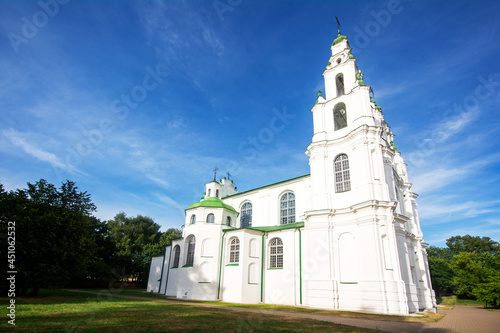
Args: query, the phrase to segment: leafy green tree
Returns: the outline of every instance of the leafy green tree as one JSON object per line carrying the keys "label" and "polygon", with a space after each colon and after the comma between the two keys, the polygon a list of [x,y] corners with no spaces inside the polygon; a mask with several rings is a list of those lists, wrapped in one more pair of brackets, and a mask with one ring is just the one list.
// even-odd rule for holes
{"label": "leafy green tree", "polygon": [[101,221],[95,217],[91,217],[91,222],[95,231],[94,235],[95,239],[95,250],[92,261],[89,263],[87,279],[82,282],[86,285],[91,285],[98,286],[111,281],[115,279],[118,274],[119,268],[116,257],[117,248],[115,243],[111,238],[109,229],[107,223]]}
{"label": "leafy green tree", "polygon": [[115,242],[117,250],[116,255],[124,278],[129,277],[136,281],[141,282],[145,279],[147,272],[147,268],[152,256],[158,255],[164,252],[166,245],[170,244],[171,239],[180,237],[180,231],[176,229],[169,229],[164,235],[160,231],[160,226],[149,217],[139,215],[135,217],[127,217],[125,213],[121,212],[108,222],[108,226],[111,239]]}
{"label": "leafy green tree", "polygon": [[499,243],[488,237],[483,237],[466,235],[464,236],[455,236],[448,238],[446,242],[447,248],[440,248],[431,246],[427,248],[429,266],[433,288],[438,296],[447,295],[453,293],[458,293],[459,297],[476,298],[491,306],[497,306],[500,284],[500,264],[498,264],[498,260],[500,252]]}
{"label": "leafy green tree", "polygon": [[428,256],[428,261],[431,278],[431,281],[433,288],[438,296],[441,297],[445,295],[449,295],[453,293],[454,288],[452,281],[454,274],[452,269],[450,266],[451,260],[453,256],[451,252],[448,248],[442,248],[431,246],[426,249]]}
{"label": "leafy green tree", "polygon": [[466,297],[475,298],[485,303],[487,306],[500,307],[500,260],[499,256],[487,251],[482,253],[472,252],[462,252],[454,257],[451,263],[451,266],[455,273],[453,280],[458,292]]}
{"label": "leafy green tree", "polygon": [[462,252],[477,253],[488,252],[492,254],[499,254],[500,250],[499,243],[495,241],[488,237],[483,237],[466,235],[464,236],[454,236],[447,239],[446,244],[453,255],[456,255]]}
{"label": "leafy green tree", "polygon": [[0,204],[0,229],[2,233],[7,233],[9,221],[15,223],[15,250],[16,285],[19,294],[25,294],[29,287],[35,295],[40,288],[65,286],[75,280],[85,277],[95,249],[94,231],[90,215],[96,208],[87,192],[80,192],[73,182],[67,181],[58,189],[53,185],[42,179],[34,184],[28,183],[28,189],[6,192],[1,187]]}
{"label": "leafy green tree", "polygon": [[480,282],[480,277],[477,275],[481,268],[477,260],[478,255],[474,253],[465,252],[461,252],[454,257],[450,264],[450,266],[453,270],[455,274],[453,278],[453,283],[456,287],[456,290],[459,295],[466,298],[475,298],[473,292],[474,287]]}

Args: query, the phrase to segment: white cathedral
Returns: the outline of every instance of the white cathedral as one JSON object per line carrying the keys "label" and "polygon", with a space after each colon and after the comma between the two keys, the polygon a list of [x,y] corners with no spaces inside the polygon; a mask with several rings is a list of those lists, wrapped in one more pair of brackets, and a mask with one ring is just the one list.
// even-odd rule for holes
{"label": "white cathedral", "polygon": [[435,311],[436,303],[431,284],[426,251],[417,211],[416,194],[411,191],[405,163],[393,143],[393,136],[381,110],[374,102],[370,86],[365,85],[346,37],[339,32],[331,47],[331,56],[324,72],[325,96],[319,96],[312,110],[314,135],[305,153],[309,156],[310,174],[238,193],[232,181],[226,178],[206,184],[205,197],[185,210],[186,218],[181,238],[173,240],[163,256],[152,258],[147,290],[184,299],[300,306],[337,310],[361,311],[390,314],[406,314],[422,311]]}

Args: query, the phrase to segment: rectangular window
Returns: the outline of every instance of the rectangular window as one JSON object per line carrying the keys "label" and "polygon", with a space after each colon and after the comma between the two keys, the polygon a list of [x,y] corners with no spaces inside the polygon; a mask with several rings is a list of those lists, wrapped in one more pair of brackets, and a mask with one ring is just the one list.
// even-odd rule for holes
{"label": "rectangular window", "polygon": [[240,247],[239,240],[236,238],[235,238],[231,240],[230,245],[230,255],[229,262],[232,263],[238,263],[239,261],[239,253]]}
{"label": "rectangular window", "polygon": [[283,268],[283,244],[281,239],[280,238],[276,238],[270,241],[269,250],[269,268]]}

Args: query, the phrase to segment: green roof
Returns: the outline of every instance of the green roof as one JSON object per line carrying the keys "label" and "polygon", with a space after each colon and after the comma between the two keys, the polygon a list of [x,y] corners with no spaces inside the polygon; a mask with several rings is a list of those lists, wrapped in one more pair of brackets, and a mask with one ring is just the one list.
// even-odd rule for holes
{"label": "green roof", "polygon": [[188,207],[187,210],[194,208],[201,207],[212,207],[225,208],[234,212],[237,212],[233,207],[229,205],[222,202],[219,198],[214,197],[210,197],[208,198],[203,200],[199,202],[193,204]]}
{"label": "green roof", "polygon": [[347,39],[347,37],[342,35],[340,35],[333,41],[332,45],[334,45],[340,42],[345,39]]}
{"label": "green roof", "polygon": [[298,228],[304,227],[304,222],[297,222],[295,223],[288,224],[273,226],[253,227],[249,227],[234,229],[223,229],[226,231],[238,230],[245,229],[255,230],[265,232],[278,231],[287,229]]}
{"label": "green roof", "polygon": [[256,188],[242,192],[227,196],[222,199],[224,199],[237,196],[244,194],[248,194],[250,192],[262,189],[268,187],[284,183],[290,181],[291,181],[305,177],[311,176],[308,174],[306,175],[305,175],[297,177],[282,181],[267,185]]}

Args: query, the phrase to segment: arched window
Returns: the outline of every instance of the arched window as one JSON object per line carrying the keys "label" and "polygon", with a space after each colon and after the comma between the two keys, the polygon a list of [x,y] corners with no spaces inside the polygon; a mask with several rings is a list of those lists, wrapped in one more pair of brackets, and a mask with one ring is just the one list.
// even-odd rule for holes
{"label": "arched window", "polygon": [[232,238],[230,242],[229,261],[229,263],[238,263],[239,261],[239,257],[240,243],[238,238]]}
{"label": "arched window", "polygon": [[338,130],[347,127],[347,120],[346,107],[344,103],[338,103],[334,108],[334,122],[335,128],[333,129]]}
{"label": "arched window", "polygon": [[196,242],[196,241],[194,236],[190,236],[187,241],[187,248],[186,265],[193,265],[194,261],[195,246]]}
{"label": "arched window", "polygon": [[242,228],[245,227],[250,227],[252,224],[252,204],[249,202],[245,202],[247,203],[244,203],[241,209],[241,212],[240,225]]}
{"label": "arched window", "polygon": [[214,223],[215,221],[215,219],[214,214],[211,213],[207,215],[207,223]]}
{"label": "arched window", "polygon": [[216,196],[218,199],[219,195],[219,189],[216,189]]}
{"label": "arched window", "polygon": [[191,214],[190,223],[190,224],[194,224],[196,221],[196,217],[194,213],[192,216]]}
{"label": "arched window", "polygon": [[340,96],[345,94],[344,85],[344,80],[343,75],[344,74],[340,73],[336,76],[336,80],[337,96]]}
{"label": "arched window", "polygon": [[270,241],[269,246],[269,268],[283,268],[283,243],[281,239],[279,238],[275,238]]}
{"label": "arched window", "polygon": [[174,248],[174,258],[172,268],[177,268],[179,266],[180,252],[180,246],[178,245],[177,244]]}
{"label": "arched window", "polygon": [[227,216],[226,222],[226,226],[231,226],[231,217],[229,216]]}
{"label": "arched window", "polygon": [[349,163],[347,155],[343,154],[336,157],[334,162],[335,182],[335,192],[343,192],[351,190],[350,179]]}
{"label": "arched window", "polygon": [[281,196],[280,201],[280,224],[286,224],[295,223],[295,197],[293,192],[286,192]]}
{"label": "arched window", "polygon": [[208,189],[208,193],[207,197],[210,197],[211,195],[211,189]]}

